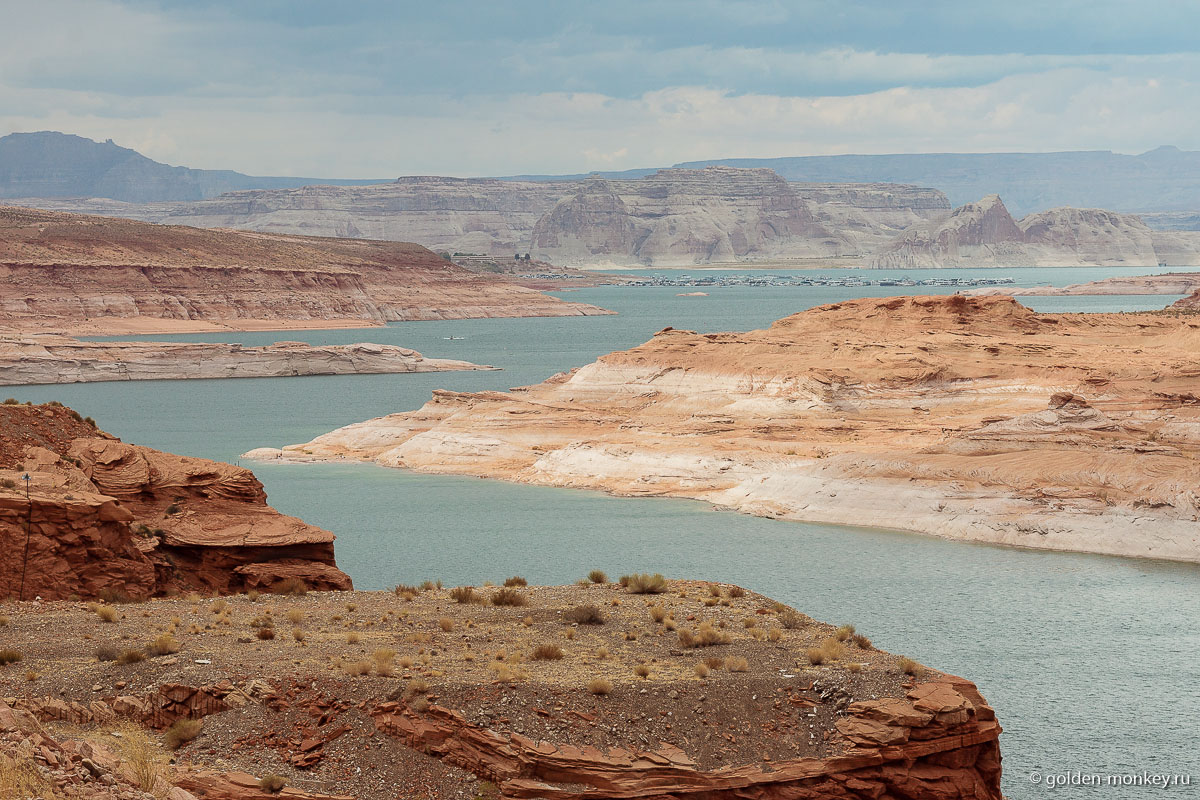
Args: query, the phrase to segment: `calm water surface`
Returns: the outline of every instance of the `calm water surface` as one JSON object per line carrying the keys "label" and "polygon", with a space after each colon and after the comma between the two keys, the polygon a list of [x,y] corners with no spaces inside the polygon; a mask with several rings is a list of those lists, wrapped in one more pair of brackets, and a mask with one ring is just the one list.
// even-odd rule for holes
{"label": "calm water surface", "polygon": [[[886,531],[772,521],[712,510],[705,504],[683,500],[614,498],[591,492],[533,487],[467,478],[419,475],[364,465],[252,465],[277,508],[338,533],[338,561],[362,589],[377,589],[436,577],[454,585],[520,574],[535,582],[567,583],[598,567],[613,575],[634,570],[734,582],[775,597],[825,621],[853,623],[883,648],[973,679],[995,707],[1004,726],[1005,790],[1011,798],[1200,796],[1200,568],[1189,565],[978,546]],[[284,338],[320,344],[371,341],[411,346],[430,356],[454,357],[504,367],[503,372],[115,383],[9,388],[5,394],[37,402],[60,399],[126,440],[180,453],[233,461],[251,447],[302,442],[341,425],[422,405],[435,387],[462,390],[500,389],[533,383],[606,353],[638,344],[666,325],[705,331],[753,329],[810,306],[856,297],[898,295],[899,287],[837,287],[707,288],[708,297],[675,297],[688,289],[599,287],[560,295],[620,311],[617,317],[400,323],[384,329],[144,337],[159,339],[268,343]],[[1027,777],[1033,772],[1158,772],[1191,774],[1193,786],[1172,789],[1036,788]],[[869,276],[1010,275],[1021,285],[1071,283],[1156,270],[1076,269],[876,272]],[[1047,311],[1123,311],[1161,308],[1176,297],[1028,297],[1028,306]]]}

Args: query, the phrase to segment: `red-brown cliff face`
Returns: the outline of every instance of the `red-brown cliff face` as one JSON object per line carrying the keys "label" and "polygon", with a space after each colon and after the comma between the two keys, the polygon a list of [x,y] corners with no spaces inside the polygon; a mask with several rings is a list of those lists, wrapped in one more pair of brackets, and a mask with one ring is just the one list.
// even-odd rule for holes
{"label": "red-brown cliff face", "polygon": [[66,407],[0,405],[0,596],[52,599],[124,595],[135,599],[175,591],[233,592],[251,588],[268,589],[294,578],[314,589],[349,589],[352,582],[335,565],[332,534],[268,507],[262,484],[246,469],[204,459],[190,458],[128,444],[100,431]]}

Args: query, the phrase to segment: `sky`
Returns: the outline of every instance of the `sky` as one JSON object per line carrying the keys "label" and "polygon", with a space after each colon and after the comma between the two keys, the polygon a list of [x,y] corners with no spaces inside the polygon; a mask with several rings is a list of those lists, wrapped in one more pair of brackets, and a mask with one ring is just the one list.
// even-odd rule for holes
{"label": "sky", "polygon": [[1200,150],[1200,3],[1193,0],[926,0],[791,0],[419,0],[0,0],[0,132],[56,130],[119,143],[166,163],[267,175],[379,179],[411,174],[471,176],[616,170],[718,158],[877,153],[1107,150],[1136,154],[1164,144]]}

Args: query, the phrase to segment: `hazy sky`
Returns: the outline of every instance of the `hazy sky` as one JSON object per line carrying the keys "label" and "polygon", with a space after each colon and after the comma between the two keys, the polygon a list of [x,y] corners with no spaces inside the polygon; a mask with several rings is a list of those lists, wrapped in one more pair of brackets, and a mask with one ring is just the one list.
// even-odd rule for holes
{"label": "hazy sky", "polygon": [[705,158],[843,153],[1095,149],[1137,153],[1165,143],[1200,150],[1200,3],[1193,0],[926,0],[838,0],[827,2],[768,0],[420,0],[0,0],[0,133],[52,129],[120,143],[168,163],[262,174],[382,178],[405,174],[483,175],[574,172],[662,165]]}

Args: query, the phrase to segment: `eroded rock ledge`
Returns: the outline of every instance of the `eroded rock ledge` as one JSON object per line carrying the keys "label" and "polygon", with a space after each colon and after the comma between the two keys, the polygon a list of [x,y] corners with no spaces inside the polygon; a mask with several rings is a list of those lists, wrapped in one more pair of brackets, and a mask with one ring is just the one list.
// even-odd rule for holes
{"label": "eroded rock ledge", "polygon": [[176,342],[93,342],[57,336],[28,336],[20,337],[0,337],[0,385],[48,384],[103,381],[267,377],[314,375],[395,373],[495,369],[459,360],[428,358],[413,350],[397,346],[363,343],[344,345],[312,345],[302,342],[282,342],[260,347],[245,347],[235,343]]}
{"label": "eroded rock ledge", "polygon": [[171,454],[118,441],[61,405],[28,406],[0,404],[0,596],[22,599],[115,596],[137,599],[172,591],[236,592],[251,588],[267,589],[286,581],[297,581],[313,589],[349,589],[352,581],[335,566],[332,534],[268,507],[262,485],[249,470],[223,463]]}
{"label": "eroded rock ledge", "polygon": [[611,491],[626,495],[690,497],[764,516],[904,529],[952,538],[1051,549],[1200,561],[1200,365],[1200,320],[1188,314],[1039,315],[1008,297],[939,296],[866,299],[825,306],[787,317],[761,332],[704,334],[666,329],[641,347],[608,355],[573,372],[509,393],[437,393],[421,410],[369,420],[281,450],[252,450],[250,457],[303,461],[362,459],[388,466]]}

